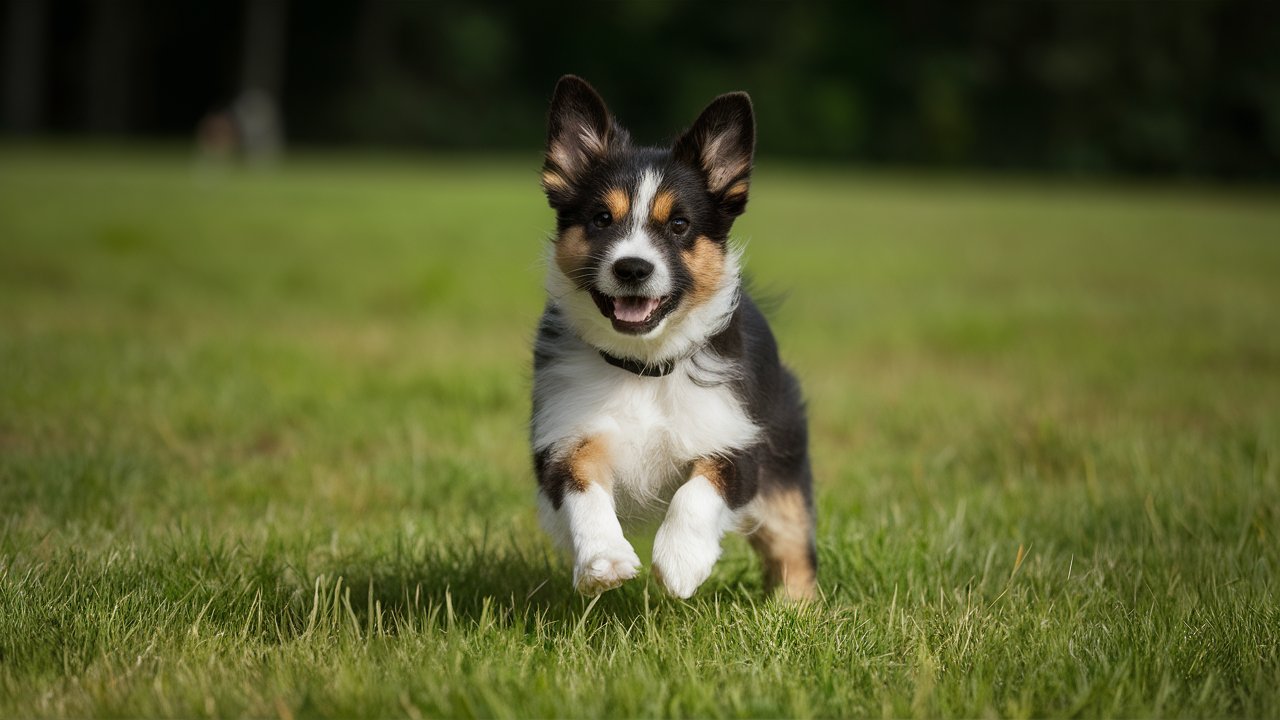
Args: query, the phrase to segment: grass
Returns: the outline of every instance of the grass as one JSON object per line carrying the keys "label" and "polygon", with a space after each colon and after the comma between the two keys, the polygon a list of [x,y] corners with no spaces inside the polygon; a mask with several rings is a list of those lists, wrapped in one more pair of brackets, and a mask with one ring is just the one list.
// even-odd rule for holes
{"label": "grass", "polygon": [[822,604],[803,610],[763,599],[755,563],[742,539],[731,538],[713,579],[688,603],[663,598],[648,574],[592,602],[571,593],[568,567],[549,550],[536,527],[526,437],[529,343],[540,305],[542,239],[553,221],[536,188],[536,160],[300,158],[276,172],[217,172],[166,152],[6,147],[0,162],[0,716],[967,716],[1275,717],[1280,714],[1280,243],[1280,206],[1273,192],[809,172],[764,163],[739,230],[757,286],[790,294],[774,315],[783,350],[808,388],[819,482]]}

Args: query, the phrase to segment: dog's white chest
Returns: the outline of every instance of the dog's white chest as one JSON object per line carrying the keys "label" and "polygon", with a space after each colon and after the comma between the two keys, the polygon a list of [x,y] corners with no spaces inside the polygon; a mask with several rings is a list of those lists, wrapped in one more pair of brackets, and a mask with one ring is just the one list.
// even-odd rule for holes
{"label": "dog's white chest", "polygon": [[640,377],[603,363],[595,352],[564,359],[536,377],[538,410],[534,418],[534,447],[543,448],[576,439],[603,436],[613,466],[614,496],[621,514],[634,514],[642,508],[663,503],[685,478],[692,460],[748,446],[759,432],[728,383],[712,384],[694,382],[685,368],[677,367],[673,373],[661,378]]}

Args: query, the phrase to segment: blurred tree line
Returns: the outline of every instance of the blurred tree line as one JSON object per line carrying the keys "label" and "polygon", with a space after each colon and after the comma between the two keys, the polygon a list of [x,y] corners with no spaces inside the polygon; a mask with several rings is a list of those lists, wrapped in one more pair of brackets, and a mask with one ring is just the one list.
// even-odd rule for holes
{"label": "blurred tree line", "polygon": [[685,2],[650,0],[562,3],[505,3],[408,0],[0,0],[5,3],[5,128],[11,133],[182,136],[251,85],[277,96],[291,142],[463,149],[539,148],[547,99],[557,76],[572,71],[594,82],[639,140],[657,142],[688,123],[711,96],[732,89],[749,90],[758,104],[761,153],[827,160],[1096,173],[1156,174],[1261,179],[1280,179],[1280,9],[1276,2],[1019,2],[996,0],[879,3]]}

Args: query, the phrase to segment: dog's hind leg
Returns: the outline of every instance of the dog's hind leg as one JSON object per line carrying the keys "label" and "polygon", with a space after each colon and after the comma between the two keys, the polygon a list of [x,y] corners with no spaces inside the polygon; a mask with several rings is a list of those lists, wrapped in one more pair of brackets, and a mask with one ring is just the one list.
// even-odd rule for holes
{"label": "dog's hind leg", "polygon": [[812,503],[800,486],[772,484],[763,489],[760,495],[752,501],[753,514],[758,525],[748,537],[762,562],[766,592],[780,592],[784,598],[795,601],[807,601],[816,598],[816,578],[817,564],[814,515]]}

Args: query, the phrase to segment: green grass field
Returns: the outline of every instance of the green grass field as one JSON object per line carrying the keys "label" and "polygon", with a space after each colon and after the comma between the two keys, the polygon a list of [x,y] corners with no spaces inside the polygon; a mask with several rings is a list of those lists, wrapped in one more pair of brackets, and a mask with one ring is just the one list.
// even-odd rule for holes
{"label": "green grass field", "polygon": [[[773,314],[783,350],[811,397],[823,603],[803,610],[765,599],[747,543],[732,537],[714,576],[689,603],[664,598],[648,574],[592,603],[571,592],[569,571],[537,530],[526,436],[531,332],[541,308],[541,258],[553,219],[537,189],[537,160],[299,158],[276,172],[208,172],[176,152],[11,147],[0,151],[0,716],[35,716],[964,716],[1280,717],[1280,195],[1265,192],[801,171],[764,162],[738,230],[756,286],[787,298]],[[647,566],[649,537],[634,538]]]}

